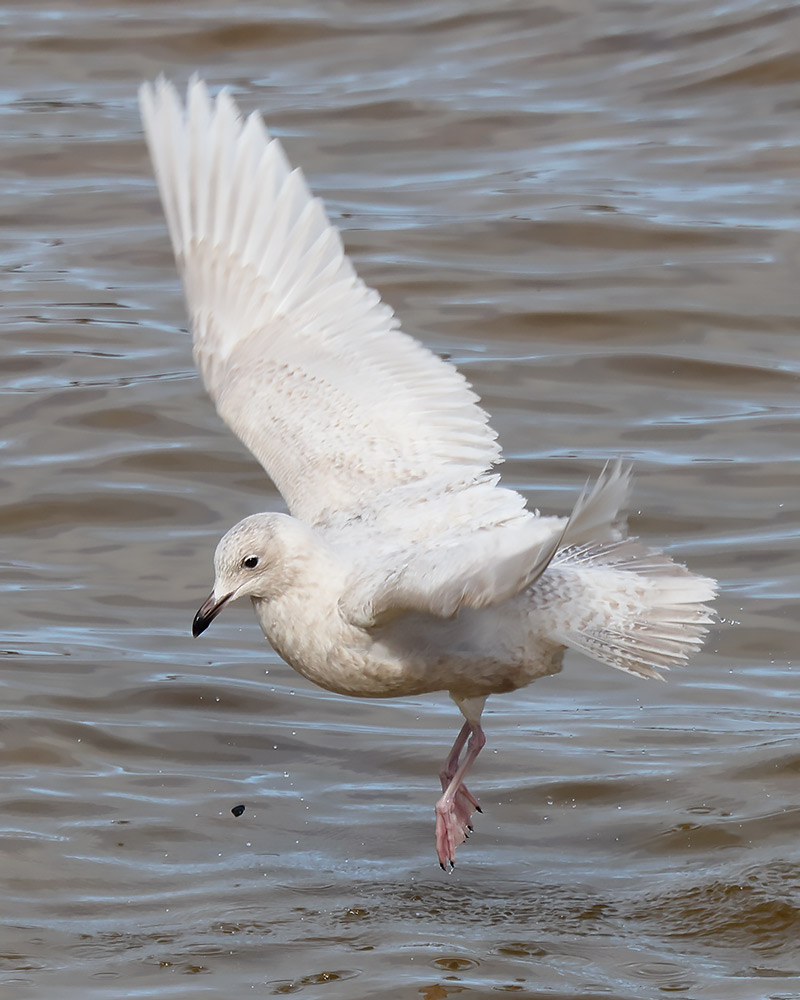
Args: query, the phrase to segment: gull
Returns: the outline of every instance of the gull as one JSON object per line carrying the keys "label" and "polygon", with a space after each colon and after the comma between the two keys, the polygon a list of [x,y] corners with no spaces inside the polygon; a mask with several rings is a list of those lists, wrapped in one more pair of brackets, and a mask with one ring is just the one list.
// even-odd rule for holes
{"label": "gull", "polygon": [[247,596],[272,648],[303,677],[329,691],[366,699],[448,692],[465,719],[440,774],[442,793],[435,806],[435,842],[439,865],[449,872],[481,806],[463,782],[486,742],[480,717],[488,695],[514,691],[560,670],[566,646],[633,675],[661,679],[661,671],[684,663],[703,643],[717,585],[627,535],[622,512],[631,490],[631,467],[619,460],[605,466],[594,485],[583,489],[569,516],[542,516],[491,470],[502,460],[495,433],[467,380],[450,364],[401,331],[392,310],[358,278],[335,226],[257,113],[244,119],[226,89],[212,99],[204,82],[192,77],[184,100],[164,77],[141,86],[139,108],[190,316],[195,363],[221,418],[258,459],[284,498],[290,514],[268,512],[247,516],[223,536],[214,553],[214,588],[193,619],[193,635],[200,635],[225,606]]}

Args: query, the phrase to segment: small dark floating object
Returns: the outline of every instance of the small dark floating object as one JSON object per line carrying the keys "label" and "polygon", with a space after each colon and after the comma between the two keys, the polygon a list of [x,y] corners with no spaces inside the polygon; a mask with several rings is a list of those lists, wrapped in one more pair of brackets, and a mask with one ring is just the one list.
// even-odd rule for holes
{"label": "small dark floating object", "polygon": [[230,810],[233,816],[238,818],[240,816],[244,813],[246,808],[244,804],[240,804],[235,806]]}

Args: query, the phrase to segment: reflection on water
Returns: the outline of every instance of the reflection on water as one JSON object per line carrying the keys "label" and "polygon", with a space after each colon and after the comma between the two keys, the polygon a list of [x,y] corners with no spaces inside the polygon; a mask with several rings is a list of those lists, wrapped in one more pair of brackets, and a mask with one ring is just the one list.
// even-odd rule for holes
{"label": "reflection on water", "polygon": [[[796,675],[797,361],[797,10],[791,3],[580,5],[421,3],[260,6],[111,1],[104,7],[65,3],[4,11],[3,389],[1,834],[3,921],[0,982],[17,997],[195,997],[204,993],[409,998],[512,992],[525,997],[800,997]],[[488,745],[474,779],[485,809],[451,879],[437,871],[431,833],[437,769],[459,723],[446,697],[360,704],[310,688],[271,653],[245,607],[193,642],[190,618],[210,586],[216,538],[239,517],[281,502],[251,458],[219,423],[194,374],[178,285],[135,109],[137,83],[163,70],[180,81],[196,69],[263,113],[329,206],[363,275],[399,311],[406,329],[461,365],[483,397],[506,450],[505,478],[545,510],[565,511],[608,455],[627,454],[638,463],[632,529],[723,582],[722,626],[694,665],[653,686],[572,657],[563,674],[488,705]]]}

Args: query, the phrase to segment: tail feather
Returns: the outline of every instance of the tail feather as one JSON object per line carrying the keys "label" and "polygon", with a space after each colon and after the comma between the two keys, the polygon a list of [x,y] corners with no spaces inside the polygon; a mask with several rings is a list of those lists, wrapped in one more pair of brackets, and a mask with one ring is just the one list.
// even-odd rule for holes
{"label": "tail feather", "polygon": [[537,585],[555,620],[554,637],[559,641],[613,667],[641,676],[662,679],[660,671],[684,664],[701,646],[714,612],[702,602],[712,600],[716,592],[716,581],[694,574],[659,551],[647,548],[634,538],[609,542],[592,542],[568,546],[558,551],[545,575]]}

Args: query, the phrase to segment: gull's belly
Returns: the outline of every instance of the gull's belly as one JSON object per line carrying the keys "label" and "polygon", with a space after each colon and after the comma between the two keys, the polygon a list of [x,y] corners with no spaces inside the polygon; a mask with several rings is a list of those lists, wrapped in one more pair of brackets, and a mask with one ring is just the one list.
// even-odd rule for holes
{"label": "gull's belly", "polygon": [[562,648],[520,626],[520,620],[509,620],[509,608],[502,614],[497,609],[463,610],[455,618],[446,620],[415,613],[404,615],[383,626],[363,629],[344,621],[336,609],[309,622],[298,607],[294,609],[253,601],[263,631],[277,653],[301,675],[327,690],[355,697],[398,697],[445,690],[461,698],[478,697],[515,690],[538,677],[560,671]]}
{"label": "gull's belly", "polygon": [[484,697],[494,693],[508,692],[527,685],[538,677],[558,672],[561,668],[562,647],[551,642],[531,628],[526,609],[512,601],[495,607],[480,610],[462,609],[454,618],[445,620],[422,614],[409,614],[385,627],[375,638],[374,654],[378,660],[384,658],[403,662],[411,678],[419,683],[419,692],[445,690],[461,698]]}

